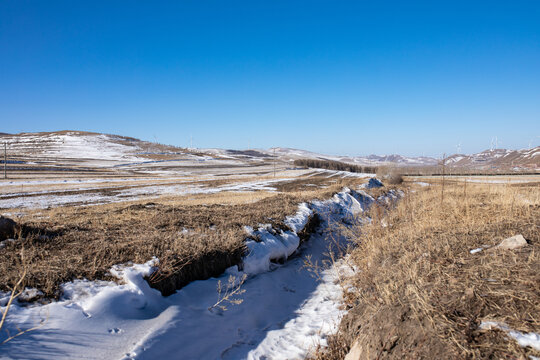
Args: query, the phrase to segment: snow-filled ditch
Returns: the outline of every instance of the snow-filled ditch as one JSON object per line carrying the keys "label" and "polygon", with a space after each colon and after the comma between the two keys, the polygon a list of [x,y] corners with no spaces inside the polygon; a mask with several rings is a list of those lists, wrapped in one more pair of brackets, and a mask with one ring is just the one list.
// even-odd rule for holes
{"label": "snow-filled ditch", "polygon": [[[251,236],[259,240],[247,240],[248,251],[241,267],[233,266],[218,278],[192,282],[169,297],[163,297],[157,290],[150,288],[144,277],[152,272],[158,260],[154,259],[144,264],[116,266],[110,272],[122,282],[76,280],[63,285],[63,296],[57,301],[44,305],[18,303],[11,307],[6,325],[12,334],[17,332],[17,327],[24,330],[43,322],[42,326],[1,346],[0,358],[64,359],[154,359],[159,357],[190,359],[301,359],[317,345],[325,346],[327,336],[335,331],[344,312],[341,308],[342,289],[338,281],[349,268],[340,259],[331,267],[321,272],[318,280],[305,267],[306,257],[315,263],[325,260],[330,241],[345,241],[332,231],[332,223],[349,223],[369,207],[375,200],[365,192],[345,189],[329,200],[300,205],[297,214],[284,220],[291,230],[278,231],[263,225],[256,229],[247,229]],[[227,304],[227,311],[208,311],[220,296],[216,291],[218,283],[225,284],[232,278],[234,283],[246,276],[242,288],[245,292],[237,297],[242,301],[239,305]],[[314,214],[320,215],[322,231],[313,234],[308,242],[301,244],[298,234]],[[281,265],[274,261],[289,259]],[[0,343],[7,335],[1,333]]]}

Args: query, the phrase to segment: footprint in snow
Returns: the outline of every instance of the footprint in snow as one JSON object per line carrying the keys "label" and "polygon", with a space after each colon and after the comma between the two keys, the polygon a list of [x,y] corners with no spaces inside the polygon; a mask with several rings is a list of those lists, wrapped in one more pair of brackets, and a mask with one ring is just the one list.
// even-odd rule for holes
{"label": "footprint in snow", "polygon": [[109,329],[108,332],[111,334],[118,334],[122,332],[123,332],[123,330],[118,328],[111,328],[113,329]]}

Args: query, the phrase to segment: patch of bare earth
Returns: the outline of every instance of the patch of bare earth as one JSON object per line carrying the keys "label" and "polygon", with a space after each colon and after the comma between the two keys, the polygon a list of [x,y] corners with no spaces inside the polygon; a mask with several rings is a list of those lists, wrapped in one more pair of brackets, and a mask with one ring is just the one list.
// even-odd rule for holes
{"label": "patch of bare earth", "polygon": [[[530,347],[522,347],[503,330],[481,330],[481,321],[496,321],[523,333],[540,333],[540,186],[447,184],[443,188],[440,184],[412,190],[392,209],[372,208],[370,214],[373,220],[371,224],[355,229],[348,235],[357,239],[357,245],[350,255],[357,269],[347,286],[345,303],[349,311],[342,321],[338,332],[329,342],[329,348],[319,351],[316,357],[322,359],[343,359],[353,346],[356,355],[352,359],[527,359],[531,356],[540,356],[540,352]],[[521,233],[528,244],[522,248],[511,250],[494,249],[502,240]],[[480,247],[484,249],[474,253],[469,252]]]}

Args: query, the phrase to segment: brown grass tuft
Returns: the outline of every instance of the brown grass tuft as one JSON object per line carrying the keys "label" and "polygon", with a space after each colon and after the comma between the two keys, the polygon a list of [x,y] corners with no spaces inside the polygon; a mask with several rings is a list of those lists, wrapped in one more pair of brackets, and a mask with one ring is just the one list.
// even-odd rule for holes
{"label": "brown grass tuft", "polygon": [[[499,330],[479,330],[480,323],[485,320],[503,322],[516,331],[540,333],[540,190],[539,186],[475,185],[454,183],[423,188],[418,188],[411,192],[390,212],[375,208],[370,211],[374,222],[356,230],[357,246],[351,255],[358,270],[351,283],[356,290],[346,293],[345,299],[350,311],[342,322],[338,335],[331,341],[328,351],[318,353],[319,358],[337,359],[356,342],[362,350],[362,358],[369,359],[465,358],[522,359],[530,355],[540,356],[539,352],[529,348],[523,348]],[[521,233],[530,243],[520,250],[484,250],[475,254],[470,253],[471,249],[496,245],[506,238]]]}

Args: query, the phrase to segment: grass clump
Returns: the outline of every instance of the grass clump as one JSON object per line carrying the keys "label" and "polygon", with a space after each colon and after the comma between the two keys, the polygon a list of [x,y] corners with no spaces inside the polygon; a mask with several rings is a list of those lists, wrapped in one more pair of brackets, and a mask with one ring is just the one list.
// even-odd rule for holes
{"label": "grass clump", "polygon": [[[374,207],[370,212],[373,222],[348,234],[357,238],[357,248],[350,254],[357,271],[348,284],[345,301],[349,311],[342,321],[338,334],[330,340],[327,351],[319,352],[318,357],[328,359],[342,358],[354,344],[363,359],[430,359],[434,358],[455,359],[521,359],[540,355],[538,350],[521,347],[503,331],[481,329],[482,321],[494,321],[505,324],[511,329],[525,333],[540,333],[540,208],[540,190],[539,186],[475,185],[454,183],[413,189],[391,210]],[[504,239],[521,233],[529,243],[526,247],[514,250],[500,250],[492,248]],[[471,249],[484,248],[473,255]]]}

